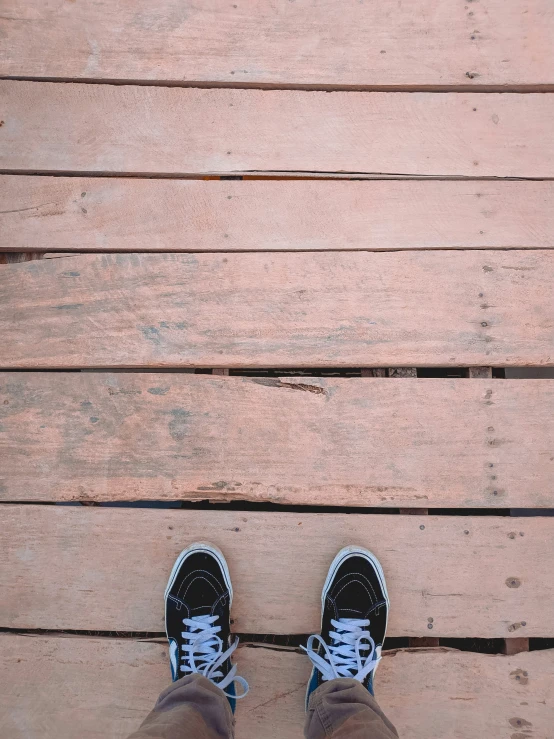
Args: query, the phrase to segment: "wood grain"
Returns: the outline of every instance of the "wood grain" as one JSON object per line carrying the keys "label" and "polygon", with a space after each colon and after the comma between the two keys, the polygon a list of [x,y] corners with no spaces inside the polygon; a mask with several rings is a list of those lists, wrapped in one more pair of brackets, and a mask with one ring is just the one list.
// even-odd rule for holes
{"label": "wood grain", "polygon": [[554,138],[550,132],[554,111],[554,96],[543,94],[374,93],[178,88],[142,86],[43,83],[5,80],[0,82],[3,124],[0,128],[0,170],[25,173],[42,172],[120,173],[174,175],[200,174],[236,175],[260,172],[299,172],[308,177],[320,173],[376,173],[408,175],[524,177],[554,177]]}
{"label": "wood grain", "polygon": [[278,4],[265,0],[234,4],[222,0],[193,4],[172,0],[155,3],[137,0],[130,4],[96,0],[71,4],[40,0],[4,0],[2,4],[4,42],[0,56],[0,74],[17,76],[159,81],[180,83],[215,82],[234,84],[392,86],[507,86],[550,84],[554,83],[554,60],[552,49],[554,14],[549,0],[522,1],[482,0],[478,3],[445,4],[439,0],[400,4],[392,0],[366,4],[351,0]]}
{"label": "wood grain", "polygon": [[554,579],[552,568],[554,521],[548,517],[518,518],[333,514],[85,507],[3,505],[1,509],[3,522],[0,567],[3,595],[0,607],[0,627],[141,632],[164,632],[163,592],[172,567],[180,551],[196,540],[213,542],[223,550],[228,561],[236,596],[233,603],[234,630],[239,633],[309,633],[320,629],[321,590],[331,561],[342,547],[354,543],[372,549],[383,565],[392,604],[388,630],[389,636],[484,637],[549,637],[554,613]]}
{"label": "wood grain", "polygon": [[136,251],[197,251],[322,250],[462,248],[554,247],[554,182],[396,181],[244,181],[156,180],[0,175],[0,250]]}
{"label": "wood grain", "polygon": [[[124,739],[140,724],[170,680],[166,645],[129,640],[5,635],[0,636],[3,683],[0,707],[4,739],[74,739],[76,725],[86,739]],[[382,708],[404,739],[473,739],[478,736],[496,739],[527,737],[530,726],[533,738],[548,739],[554,719],[554,649],[509,656],[435,650],[401,650],[385,653],[376,676],[376,696]],[[304,698],[310,667],[307,657],[294,652],[244,646],[235,653],[240,672],[251,684],[251,693],[236,706],[237,738],[254,739],[270,734],[277,739],[301,739],[304,720]]]}
{"label": "wood grain", "polygon": [[554,255],[552,251],[508,251],[397,252],[186,254],[120,254],[88,255],[11,265],[0,271],[0,340],[3,351],[0,364],[2,368],[163,367],[346,367],[495,366],[554,365]]}
{"label": "wood grain", "polygon": [[5,501],[210,499],[224,501],[243,499],[285,504],[402,507],[552,507],[552,475],[554,455],[554,383],[549,380],[507,380],[419,379],[255,378],[163,373],[24,373],[0,374],[0,497]]}

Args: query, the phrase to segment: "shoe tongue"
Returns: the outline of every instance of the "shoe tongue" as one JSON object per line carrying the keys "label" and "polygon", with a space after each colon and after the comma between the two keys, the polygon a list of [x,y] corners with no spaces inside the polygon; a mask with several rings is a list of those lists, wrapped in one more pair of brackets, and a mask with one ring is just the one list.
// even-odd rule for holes
{"label": "shoe tongue", "polygon": [[218,626],[218,618],[212,619],[212,614],[202,609],[196,609],[191,612],[189,617],[195,624],[195,626],[190,628],[193,634],[197,635],[206,629],[211,629]]}
{"label": "shoe tongue", "polygon": [[[359,616],[356,618],[348,618],[344,617],[337,620],[341,624],[351,624],[352,622],[360,620]],[[360,642],[359,648],[360,652],[368,651],[370,649],[370,645],[367,643],[367,639]],[[342,636],[352,635],[352,631],[344,630],[341,635]],[[340,633],[340,627],[336,630]],[[341,640],[335,643],[339,643],[342,639]]]}
{"label": "shoe tongue", "polygon": [[[360,621],[363,617],[362,614],[356,611],[356,612],[347,616],[343,616],[337,620],[340,624],[344,624],[343,628],[345,633],[352,633],[349,629],[345,628],[356,621]],[[341,628],[339,625],[339,632]]]}
{"label": "shoe tongue", "polygon": [[218,614],[212,613],[212,609],[205,606],[198,606],[195,608],[190,608],[190,617],[196,619],[204,619]]}

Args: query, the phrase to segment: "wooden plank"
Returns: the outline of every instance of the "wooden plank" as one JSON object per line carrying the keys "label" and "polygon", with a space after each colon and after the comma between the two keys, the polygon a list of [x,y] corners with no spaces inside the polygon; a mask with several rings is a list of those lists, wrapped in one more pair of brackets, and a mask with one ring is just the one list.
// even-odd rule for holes
{"label": "wooden plank", "polygon": [[439,647],[440,643],[440,639],[436,637],[411,637],[408,639],[409,647],[412,648],[434,648]]}
{"label": "wooden plank", "polygon": [[2,505],[3,526],[0,554],[3,594],[0,610],[0,627],[141,632],[163,632],[163,592],[172,566],[180,551],[195,540],[211,541],[223,550],[229,564],[236,596],[233,605],[234,630],[240,633],[309,633],[320,629],[321,589],[331,561],[339,549],[354,542],[373,550],[384,567],[392,604],[388,632],[390,636],[441,637],[546,637],[551,634],[554,611],[554,577],[551,569],[554,521],[548,517],[471,517],[332,514],[50,506]]}
{"label": "wooden plank", "polygon": [[260,378],[164,373],[24,373],[0,373],[1,473],[0,497],[4,500],[132,500],[191,499],[271,501],[284,504],[401,507],[552,507],[552,480],[554,429],[554,383],[550,380],[524,380],[402,379]]}
{"label": "wooden plank", "polygon": [[25,252],[19,252],[9,251],[4,253],[0,253],[0,264],[11,264],[31,261],[44,258],[44,252],[33,252],[29,251]]}
{"label": "wooden plank", "polygon": [[549,1],[498,0],[452,5],[433,0],[413,4],[399,4],[391,0],[366,5],[353,0],[294,3],[285,6],[264,0],[237,5],[218,0],[192,7],[173,0],[153,4],[143,0],[135,0],[131,5],[94,0],[71,5],[35,0],[4,0],[2,26],[5,41],[0,56],[1,75],[76,79],[147,80],[179,83],[206,83],[338,86],[460,86],[469,87],[553,84],[554,60],[551,41],[554,35],[554,12]]}
{"label": "wooden plank", "polygon": [[400,367],[398,368],[389,368],[388,373],[389,377],[406,378],[417,378],[417,368],[413,367]]}
{"label": "wooden plank", "polygon": [[[5,739],[73,739],[77,725],[81,736],[93,739],[124,739],[137,728],[169,681],[167,647],[162,644],[113,639],[36,637],[2,634],[0,640],[4,680],[0,696],[0,711]],[[554,649],[510,656],[441,650],[401,650],[385,653],[376,676],[376,696],[382,708],[404,739],[472,739],[476,736],[499,739],[533,736],[542,739],[550,736],[554,715]],[[235,653],[240,672],[251,684],[250,694],[236,706],[237,737],[252,739],[267,735],[269,726],[275,739],[299,739],[303,735],[305,690],[311,666],[306,656],[294,652],[244,646]]]}
{"label": "wooden plank", "polygon": [[509,638],[505,639],[505,646],[504,653],[508,655],[512,655],[520,653],[529,651],[529,639],[525,637],[517,637],[515,638]]}
{"label": "wooden plank", "polygon": [[5,251],[7,252],[0,252],[0,265],[18,263],[42,259],[58,258],[78,255],[77,251],[70,254],[66,252],[33,252],[29,251],[23,252]]}
{"label": "wooden plank", "polygon": [[485,177],[554,177],[554,139],[550,133],[554,113],[554,95],[537,94],[371,93],[179,88],[166,87],[44,83],[3,80],[0,84],[4,125],[0,129],[0,170],[25,173],[42,172],[121,173],[175,175],[199,174],[237,175],[260,172],[301,172],[306,176],[334,172]]}
{"label": "wooden plank", "polygon": [[499,366],[554,365],[554,251],[489,252],[397,252],[189,254],[122,254],[90,255],[13,265],[0,271],[0,341],[3,349],[0,365],[4,368],[160,367],[405,367],[479,365]]}
{"label": "wooden plank", "polygon": [[492,367],[470,367],[469,370],[469,375],[470,379],[481,378],[481,379],[492,378],[493,376],[492,371]]}
{"label": "wooden plank", "polygon": [[428,515],[430,509],[426,508],[400,508],[399,513],[403,515]]}
{"label": "wooden plank", "polygon": [[0,249],[17,251],[30,250],[152,251],[317,250],[546,247],[554,247],[554,182],[481,181],[336,181],[322,180],[238,181],[163,180],[0,175]]}

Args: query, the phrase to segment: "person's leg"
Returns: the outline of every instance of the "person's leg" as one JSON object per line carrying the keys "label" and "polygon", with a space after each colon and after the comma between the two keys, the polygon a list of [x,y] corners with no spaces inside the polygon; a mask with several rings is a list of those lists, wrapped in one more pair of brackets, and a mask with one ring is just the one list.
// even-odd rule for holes
{"label": "person's leg", "polygon": [[194,674],[182,678],[175,682],[161,694],[153,710],[148,715],[139,729],[128,738],[130,739],[231,739],[233,735],[233,713],[229,702],[222,690],[204,677]]}
{"label": "person's leg", "polygon": [[305,739],[322,739],[332,737],[332,739],[399,739],[396,729],[381,710],[372,694],[358,680],[341,678],[326,682],[314,691],[310,698],[305,727]]}
{"label": "person's leg", "polygon": [[305,739],[398,739],[397,731],[380,709],[373,695],[373,679],[380,659],[387,626],[389,603],[383,570],[375,556],[363,548],[348,547],[339,552],[332,563],[322,592],[322,619],[321,636],[315,635],[309,638],[306,650],[314,666],[307,692],[307,714],[305,726]]}
{"label": "person's leg", "polygon": [[[247,694],[248,686],[244,679],[236,676],[236,667],[231,662],[231,655],[239,642],[237,638],[232,644],[230,630],[230,611],[232,600],[232,589],[228,567],[222,553],[216,548],[207,544],[194,544],[182,552],[174,565],[165,593],[166,627],[173,684],[161,694],[154,708],[137,731],[128,739],[227,739],[233,736],[235,700]],[[235,683],[241,687],[242,693],[238,696],[235,691]]]}

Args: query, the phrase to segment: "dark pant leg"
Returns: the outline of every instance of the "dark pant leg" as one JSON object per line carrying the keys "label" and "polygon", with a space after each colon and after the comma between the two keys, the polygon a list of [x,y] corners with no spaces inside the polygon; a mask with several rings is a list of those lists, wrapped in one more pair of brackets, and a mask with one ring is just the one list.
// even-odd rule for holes
{"label": "dark pant leg", "polygon": [[234,732],[234,720],[229,702],[221,689],[202,676],[195,674],[180,679],[162,692],[154,708],[146,718],[140,728],[129,737],[129,739],[232,739]]}
{"label": "dark pant leg", "polygon": [[341,678],[322,683],[311,696],[305,726],[305,739],[398,739],[398,734],[395,728],[380,709],[375,699],[363,685],[356,680],[345,678]]}

